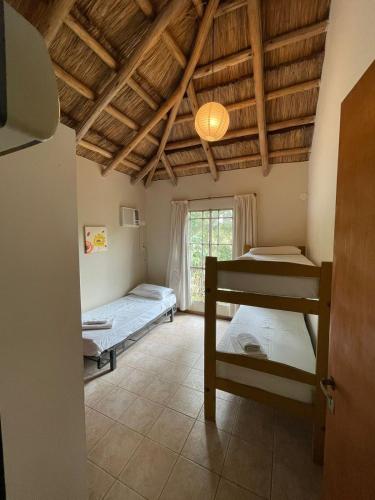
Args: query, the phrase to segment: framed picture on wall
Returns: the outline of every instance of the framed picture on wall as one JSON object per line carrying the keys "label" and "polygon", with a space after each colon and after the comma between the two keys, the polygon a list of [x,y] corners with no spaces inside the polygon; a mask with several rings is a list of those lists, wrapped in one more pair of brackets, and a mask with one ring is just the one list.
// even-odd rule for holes
{"label": "framed picture on wall", "polygon": [[104,226],[84,226],[84,235],[85,253],[88,254],[99,252],[103,252],[108,250],[108,243],[107,228]]}

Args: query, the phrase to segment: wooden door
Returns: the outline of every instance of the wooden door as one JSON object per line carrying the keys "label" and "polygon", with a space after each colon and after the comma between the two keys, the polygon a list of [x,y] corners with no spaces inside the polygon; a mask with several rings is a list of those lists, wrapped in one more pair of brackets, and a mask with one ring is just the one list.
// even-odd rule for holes
{"label": "wooden door", "polygon": [[347,97],[342,104],[341,117],[335,231],[331,328],[329,364],[329,375],[333,377],[336,387],[333,393],[335,409],[333,414],[327,413],[324,483],[324,500],[375,500],[375,63],[373,63]]}

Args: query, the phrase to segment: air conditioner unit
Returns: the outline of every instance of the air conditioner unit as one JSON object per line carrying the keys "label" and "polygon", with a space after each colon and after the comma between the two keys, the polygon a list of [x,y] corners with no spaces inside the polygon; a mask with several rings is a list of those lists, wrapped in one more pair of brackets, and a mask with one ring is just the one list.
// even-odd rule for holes
{"label": "air conditioner unit", "polygon": [[0,156],[44,141],[54,136],[59,120],[59,105],[57,84],[52,65],[45,42],[39,32],[26,20],[4,1],[0,0]]}
{"label": "air conditioner unit", "polygon": [[140,225],[139,213],[138,209],[131,208],[125,207],[120,207],[120,223],[121,227],[139,227]]}

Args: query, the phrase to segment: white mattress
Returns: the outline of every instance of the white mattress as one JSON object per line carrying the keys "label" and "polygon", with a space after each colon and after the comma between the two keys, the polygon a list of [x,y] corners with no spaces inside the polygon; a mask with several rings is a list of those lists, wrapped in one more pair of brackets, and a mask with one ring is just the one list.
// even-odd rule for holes
{"label": "white mattress", "polygon": [[[268,275],[262,274],[255,274],[227,271],[218,271],[218,288],[263,294],[293,297],[318,298],[319,286],[319,278]],[[272,261],[294,263],[313,266],[314,264],[303,255],[254,255],[246,254],[240,257],[241,260]]]}
{"label": "white mattress", "polygon": [[105,330],[87,330],[82,332],[84,356],[95,356],[100,355],[103,351],[124,340],[152,321],[172,307],[176,302],[175,294],[171,294],[161,300],[151,299],[132,295],[128,295],[108,304],[96,308],[83,314],[82,320],[113,319],[113,325],[111,329]]}
{"label": "white mattress", "polygon": [[[268,359],[289,365],[315,374],[315,356],[307,328],[302,314],[293,312],[273,310],[242,305],[233,318],[224,336],[218,345],[217,350],[222,352],[237,353],[246,356],[236,341],[232,343],[231,336],[235,337],[241,333],[250,333],[258,338],[268,355]],[[314,388],[306,384],[224,362],[216,361],[216,376],[240,383],[258,388],[296,400],[308,403],[312,402]]]}

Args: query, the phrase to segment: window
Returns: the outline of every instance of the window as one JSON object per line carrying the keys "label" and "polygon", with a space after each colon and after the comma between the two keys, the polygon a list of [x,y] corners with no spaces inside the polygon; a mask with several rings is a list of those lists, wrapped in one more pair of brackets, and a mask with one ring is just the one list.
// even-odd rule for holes
{"label": "window", "polygon": [[192,307],[196,304],[201,304],[204,302],[205,256],[214,256],[221,260],[232,260],[233,231],[233,209],[221,209],[219,210],[211,210],[189,211],[189,240],[191,285]]}

